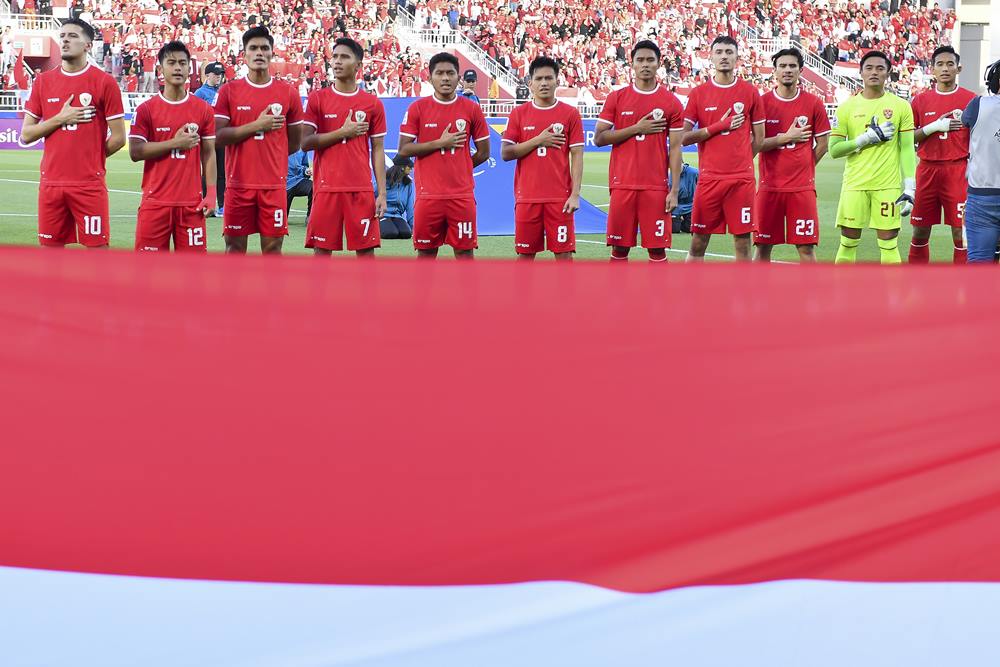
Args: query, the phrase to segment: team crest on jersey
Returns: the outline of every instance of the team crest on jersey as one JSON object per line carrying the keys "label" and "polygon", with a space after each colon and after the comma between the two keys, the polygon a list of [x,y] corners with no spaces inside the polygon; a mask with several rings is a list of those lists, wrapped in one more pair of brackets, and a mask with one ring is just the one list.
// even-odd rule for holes
{"label": "team crest on jersey", "polygon": [[552,125],[552,129],[555,134],[560,135],[562,134],[564,129],[564,125],[561,123],[555,123]]}
{"label": "team crest on jersey", "polygon": [[276,116],[282,114],[282,108],[281,104],[277,103],[271,103],[270,108],[271,114]]}
{"label": "team crest on jersey", "polygon": [[652,111],[652,118],[655,120],[659,120],[663,118],[664,114],[663,109],[659,108],[654,108]]}
{"label": "team crest on jersey", "polygon": [[806,126],[808,121],[808,117],[801,115],[796,117],[795,121],[797,125],[801,128]]}
{"label": "team crest on jersey", "polygon": [[883,113],[885,118],[890,120],[893,116],[893,111],[894,110],[886,108],[888,109],[883,109]]}
{"label": "team crest on jersey", "polygon": [[464,132],[466,128],[467,124],[467,123],[465,119],[458,119],[456,122],[456,128],[457,128],[459,132]]}
{"label": "team crest on jersey", "polygon": [[80,94],[79,99],[82,106],[90,106],[93,98],[91,94],[86,92]]}
{"label": "team crest on jersey", "polygon": [[355,119],[357,123],[364,123],[366,118],[366,112],[362,111],[355,111]]}
{"label": "team crest on jersey", "polygon": [[960,120],[962,116],[963,112],[961,109],[955,109],[951,112],[951,116],[957,120]]}
{"label": "team crest on jersey", "polygon": [[733,111],[737,114],[742,114],[745,108],[745,104],[741,102],[737,102],[733,104]]}
{"label": "team crest on jersey", "polygon": [[198,129],[198,125],[195,123],[188,123],[186,126],[187,131],[192,134],[197,133]]}

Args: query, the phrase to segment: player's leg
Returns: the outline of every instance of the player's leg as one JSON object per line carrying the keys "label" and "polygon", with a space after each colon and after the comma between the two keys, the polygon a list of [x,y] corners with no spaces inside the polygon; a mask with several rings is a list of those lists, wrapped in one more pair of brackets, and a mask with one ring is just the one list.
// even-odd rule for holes
{"label": "player's leg", "polygon": [[900,264],[901,259],[898,247],[898,236],[901,225],[901,217],[895,202],[901,193],[898,189],[872,191],[870,219],[872,228],[876,230],[877,236],[877,242],[880,252],[880,262],[885,265]]}
{"label": "player's leg", "polygon": [[62,248],[67,244],[76,242],[76,224],[72,213],[65,199],[65,187],[41,185],[39,189],[38,200],[38,235],[40,247],[57,248]]}
{"label": "player's leg", "polygon": [[544,229],[545,239],[548,249],[554,254],[554,258],[558,261],[565,261],[572,260],[576,247],[574,214],[563,212],[563,203],[551,202],[542,205],[544,218]]}
{"label": "player's leg", "polygon": [[420,259],[436,259],[440,247],[445,241],[448,226],[446,217],[445,200],[429,199],[419,199],[415,201],[414,216],[413,239],[414,246]]}
{"label": "player's leg", "polygon": [[515,252],[518,260],[530,261],[535,259],[536,254],[544,249],[545,232],[544,223],[544,204],[538,203],[516,203],[514,216],[515,222],[515,233],[514,238]]}
{"label": "player's leg", "polygon": [[314,211],[307,221],[304,248],[313,250],[315,256],[330,256],[334,250],[343,250],[343,217],[340,205],[340,193],[320,192],[315,195]]}
{"label": "player's leg", "polygon": [[726,226],[734,238],[734,253],[736,261],[751,261],[751,236],[753,229],[753,203],[755,195],[755,184],[753,180],[727,182],[727,191],[724,195],[722,201]]}
{"label": "player's leg", "polygon": [[725,233],[726,228],[723,196],[726,190],[724,182],[699,180],[696,188],[692,211],[691,228],[692,236],[690,248],[686,261],[703,261],[712,234]]}
{"label": "player's leg", "polygon": [[868,225],[871,207],[869,193],[864,191],[843,190],[838,204],[837,215],[837,225],[840,230],[840,238],[838,251],[835,260],[837,264],[856,262],[856,255],[863,229]]}
{"label": "player's leg", "polygon": [[109,205],[108,192],[103,188],[66,188],[65,193],[65,200],[76,222],[77,234],[80,243],[88,248],[94,248],[105,249],[109,247],[110,238],[109,219]]}
{"label": "player's leg", "polygon": [[795,245],[799,255],[800,263],[816,262],[814,250],[819,241],[818,208],[816,192],[812,190],[784,193],[786,221],[787,227],[785,231],[787,242]]}
{"label": "player's leg", "polygon": [[476,202],[474,198],[470,196],[444,202],[447,228],[445,242],[452,247],[456,259],[474,259],[474,251],[478,246]]}
{"label": "player's leg", "polygon": [[947,176],[942,179],[941,190],[941,196],[944,212],[944,221],[951,229],[953,244],[953,264],[967,264],[967,254],[963,232],[965,201],[965,195],[967,191],[967,177],[963,162],[946,168]]}
{"label": "player's leg", "polygon": [[168,252],[170,248],[170,241],[172,233],[171,215],[172,207],[144,203],[138,208],[134,249],[139,252]]}
{"label": "player's leg", "polygon": [[181,252],[207,253],[207,228],[206,219],[200,210],[183,207],[175,207],[173,211],[173,239],[175,251]]}
{"label": "player's leg", "polygon": [[357,192],[343,193],[342,199],[345,204],[344,224],[348,250],[353,250],[358,257],[374,257],[376,248],[380,247],[379,225],[375,215],[375,201],[373,191],[369,190],[364,192]]}
{"label": "player's leg", "polygon": [[989,263],[994,262],[1000,240],[1000,198],[980,195],[969,194],[964,211],[964,215],[967,243],[968,263]]}
{"label": "player's leg", "polygon": [[216,212],[216,217],[223,217],[224,213],[224,205],[226,189],[225,156],[225,148],[216,146],[217,190],[217,202],[218,208]]}
{"label": "player's leg", "polygon": [[256,198],[253,191],[234,188],[226,188],[223,209],[223,232],[226,254],[245,254],[247,250],[247,242],[248,236],[257,232],[257,211]]}
{"label": "player's leg", "polygon": [[[965,246],[963,228],[961,224],[951,227],[953,243],[953,264],[963,264],[967,263],[967,250]],[[964,209],[964,201],[960,204]]]}
{"label": "player's leg", "polygon": [[929,250],[930,238],[933,226],[939,223],[941,216],[940,185],[937,181],[941,175],[938,169],[926,162],[922,162],[917,166],[916,181],[916,190],[914,206],[910,218],[912,233],[908,257],[908,263],[917,264],[925,264],[929,262]]}
{"label": "player's leg", "polygon": [[280,256],[284,238],[288,233],[287,219],[285,213],[285,191],[281,189],[256,191],[257,201],[258,226],[260,233],[261,252],[265,255],[273,254]]}
{"label": "player's leg", "polygon": [[667,263],[667,250],[672,244],[672,220],[670,214],[666,209],[666,191],[636,191],[637,207],[637,214],[642,245],[647,251],[651,263]]}
{"label": "player's leg", "polygon": [[606,245],[611,247],[610,262],[627,261],[630,249],[637,244],[638,224],[638,200],[637,191],[616,189],[610,192],[609,210],[607,220]]}
{"label": "player's leg", "polygon": [[753,240],[756,252],[755,259],[759,262],[770,262],[773,247],[778,244],[785,243],[785,202],[784,193],[760,190],[756,194],[754,204],[754,214],[756,225],[753,234]]}

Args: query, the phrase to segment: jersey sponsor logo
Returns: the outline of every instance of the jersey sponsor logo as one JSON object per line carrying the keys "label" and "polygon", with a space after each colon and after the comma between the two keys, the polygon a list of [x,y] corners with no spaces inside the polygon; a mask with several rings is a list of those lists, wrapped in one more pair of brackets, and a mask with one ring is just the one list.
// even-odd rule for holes
{"label": "jersey sponsor logo", "polygon": [[778,119],[768,119],[767,118],[766,123],[771,124],[776,124],[780,123],[780,120]]}
{"label": "jersey sponsor logo", "polygon": [[634,112],[632,111],[622,111],[621,114],[623,116],[630,116],[634,114]]}
{"label": "jersey sponsor logo", "polygon": [[156,126],[155,131],[160,132],[170,132],[172,128],[168,127],[157,127]]}
{"label": "jersey sponsor logo", "polygon": [[708,112],[712,111],[716,111],[718,107],[716,106],[712,106],[710,107],[706,107],[705,106],[704,111]]}
{"label": "jersey sponsor logo", "polygon": [[928,111],[930,112],[925,112],[924,116],[931,116],[935,115],[936,112],[932,111]]}
{"label": "jersey sponsor logo", "polygon": [[891,109],[885,108],[887,109],[883,109],[883,114],[886,119],[891,119],[893,116],[893,110]]}
{"label": "jersey sponsor logo", "polygon": [[524,131],[530,131],[535,129],[535,126],[533,125],[528,125],[530,126],[525,126],[521,129]]}
{"label": "jersey sponsor logo", "polygon": [[248,106],[238,106],[235,108],[239,111],[250,111],[252,107]]}
{"label": "jersey sponsor logo", "polygon": [[334,119],[338,117],[338,114],[324,114],[324,118]]}
{"label": "jersey sponsor logo", "polygon": [[54,98],[47,98],[46,102],[51,103],[58,103],[60,100],[59,96]]}
{"label": "jersey sponsor logo", "polygon": [[434,128],[438,127],[437,123],[425,123],[424,126],[426,128]]}

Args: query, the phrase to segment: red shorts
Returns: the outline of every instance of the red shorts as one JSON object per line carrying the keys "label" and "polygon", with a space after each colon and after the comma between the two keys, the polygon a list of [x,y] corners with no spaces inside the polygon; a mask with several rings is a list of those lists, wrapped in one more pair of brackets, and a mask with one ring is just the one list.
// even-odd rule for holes
{"label": "red shorts", "polygon": [[753,215],[755,222],[753,243],[761,245],[773,245],[786,243],[798,245],[818,244],[819,238],[817,197],[814,190],[791,192],[761,191],[756,196]]}
{"label": "red shorts", "polygon": [[573,214],[563,212],[563,202],[546,202],[544,203],[519,203],[515,205],[515,249],[518,254],[533,254],[543,251],[547,245],[548,249],[554,253],[575,252],[575,228]]}
{"label": "red shorts", "polygon": [[135,244],[136,251],[169,251],[172,238],[176,252],[186,251],[207,252],[205,216],[196,207],[174,206],[142,203],[138,211]]}
{"label": "red shorts", "polygon": [[698,234],[720,234],[728,232],[735,235],[750,233],[753,229],[752,212],[755,195],[755,184],[753,180],[699,180],[696,188],[692,212],[691,232]]}
{"label": "red shorts", "polygon": [[226,187],[224,199],[224,219],[223,234],[230,236],[246,236],[259,233],[263,236],[278,237],[288,235],[288,229],[285,208],[287,204],[285,190],[277,189],[241,189]]}
{"label": "red shorts", "polygon": [[362,192],[318,192],[315,197],[307,225],[305,247],[337,251],[344,250],[344,237],[346,233],[347,250],[354,251],[380,247],[379,222],[375,215],[375,200],[373,190]]}
{"label": "red shorts", "polygon": [[476,205],[474,197],[468,196],[463,198],[449,199],[417,199],[414,212],[413,244],[418,250],[439,248],[444,243],[458,250],[471,250],[477,248]]}
{"label": "red shorts", "polygon": [[38,233],[40,245],[64,247],[66,244],[77,243],[90,247],[108,246],[110,237],[109,222],[109,201],[106,189],[71,186],[43,185],[39,187],[38,204]]}
{"label": "red shorts", "polygon": [[637,233],[641,235],[642,247],[649,249],[671,248],[672,221],[670,213],[666,209],[667,191],[612,189],[610,195],[610,201],[607,222],[607,231],[606,242],[607,246],[634,247],[637,242]]}
{"label": "red shorts", "polygon": [[916,187],[915,202],[911,217],[911,224],[915,226],[932,226],[941,223],[941,210],[944,209],[944,223],[954,227],[962,227],[964,219],[964,212],[967,190],[966,161],[936,163],[920,161],[916,173]]}

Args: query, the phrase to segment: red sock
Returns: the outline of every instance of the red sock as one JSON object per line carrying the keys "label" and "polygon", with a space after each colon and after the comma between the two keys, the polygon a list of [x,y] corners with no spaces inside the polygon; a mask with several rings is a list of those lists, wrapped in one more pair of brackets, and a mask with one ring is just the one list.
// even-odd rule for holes
{"label": "red sock", "polygon": [[954,249],[953,260],[953,264],[967,264],[967,249],[963,247],[961,248],[956,246]]}
{"label": "red sock", "polygon": [[665,262],[667,261],[666,250],[662,249],[648,249],[649,261],[653,263]]}
{"label": "red sock", "polygon": [[617,263],[623,261],[628,261],[628,254],[619,254],[617,250],[613,248],[611,252],[610,261],[612,263]]}
{"label": "red sock", "polygon": [[929,263],[929,239],[922,245],[916,245],[912,239],[911,241],[908,258],[908,262],[912,264],[925,264]]}

